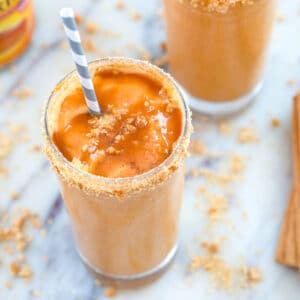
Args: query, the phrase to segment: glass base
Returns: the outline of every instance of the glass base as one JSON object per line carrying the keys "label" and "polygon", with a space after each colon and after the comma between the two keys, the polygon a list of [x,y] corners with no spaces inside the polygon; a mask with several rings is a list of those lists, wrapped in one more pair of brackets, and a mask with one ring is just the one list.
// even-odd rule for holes
{"label": "glass base", "polygon": [[107,273],[95,267],[93,267],[86,257],[81,254],[78,249],[78,253],[80,257],[86,266],[93,274],[97,278],[104,284],[112,284],[116,286],[124,288],[129,287],[129,288],[141,286],[152,282],[160,277],[168,268],[172,262],[176,255],[178,248],[177,242],[162,262],[157,266],[152,269],[145,272],[131,275],[116,275]]}
{"label": "glass base", "polygon": [[225,102],[221,102],[215,101],[215,102],[202,99],[196,98],[190,95],[185,89],[180,86],[183,91],[183,94],[187,94],[188,103],[191,109],[197,113],[209,116],[218,117],[224,117],[236,114],[241,111],[247,108],[261,90],[263,86],[263,81],[260,81],[249,93],[237,99]]}

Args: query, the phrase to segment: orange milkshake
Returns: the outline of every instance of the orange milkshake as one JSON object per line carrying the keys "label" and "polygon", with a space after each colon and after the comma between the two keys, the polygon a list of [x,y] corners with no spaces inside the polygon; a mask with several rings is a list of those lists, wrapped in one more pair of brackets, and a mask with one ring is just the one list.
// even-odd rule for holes
{"label": "orange milkshake", "polygon": [[258,91],[261,85],[267,51],[271,36],[277,0],[164,0],[168,45],[169,63],[171,72],[187,91],[195,98],[191,104],[194,109],[206,113],[230,112],[236,109],[240,109],[249,102]]}
{"label": "orange milkshake", "polygon": [[48,102],[45,114],[45,132],[46,152],[60,180],[64,201],[70,217],[79,252],[84,261],[98,274],[114,279],[127,280],[141,278],[154,273],[166,267],[176,252],[178,222],[182,195],[184,175],[183,169],[191,130],[190,116],[186,103],[172,78],[159,69],[144,62],[128,59],[102,59],[89,64],[97,97],[102,111],[100,116],[92,116],[88,112],[82,90],[74,72],[68,75],[55,89]]}

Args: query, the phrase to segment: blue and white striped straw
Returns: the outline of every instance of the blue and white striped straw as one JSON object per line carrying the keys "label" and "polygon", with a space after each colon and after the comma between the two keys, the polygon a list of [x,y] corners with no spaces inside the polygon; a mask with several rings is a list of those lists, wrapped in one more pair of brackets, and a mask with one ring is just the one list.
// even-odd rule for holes
{"label": "blue and white striped straw", "polygon": [[59,11],[63,22],[66,35],[68,39],[71,50],[72,55],[76,66],[77,71],[84,93],[86,102],[88,109],[91,114],[100,114],[101,112],[97,99],[92,81],[88,70],[88,66],[86,57],[84,53],[78,29],[75,20],[74,13],[72,8],[63,8]]}

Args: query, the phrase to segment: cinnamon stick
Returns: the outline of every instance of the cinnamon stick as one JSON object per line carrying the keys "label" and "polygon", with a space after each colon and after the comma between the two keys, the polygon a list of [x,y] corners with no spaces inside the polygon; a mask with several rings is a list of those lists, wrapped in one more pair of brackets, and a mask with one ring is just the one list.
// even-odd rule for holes
{"label": "cinnamon stick", "polygon": [[294,164],[293,162],[294,170],[294,175],[295,197],[295,209],[296,231],[296,240],[297,260],[297,264],[300,268],[300,193],[299,195],[300,187],[300,135],[299,137],[300,131],[300,93],[294,97],[294,104],[293,127],[293,156]]}
{"label": "cinnamon stick", "polygon": [[299,193],[300,187],[300,136],[299,138],[300,130],[300,92],[294,99],[293,105],[292,124],[292,141],[293,163],[294,183],[287,209],[284,218],[280,234],[276,256],[276,262],[292,267],[300,267],[300,197]]}
{"label": "cinnamon stick", "polygon": [[298,263],[297,258],[296,241],[296,230],[295,207],[296,202],[295,199],[295,190],[293,187],[288,205],[281,228],[280,236],[276,256],[276,260],[278,263],[286,265],[290,267],[297,267]]}

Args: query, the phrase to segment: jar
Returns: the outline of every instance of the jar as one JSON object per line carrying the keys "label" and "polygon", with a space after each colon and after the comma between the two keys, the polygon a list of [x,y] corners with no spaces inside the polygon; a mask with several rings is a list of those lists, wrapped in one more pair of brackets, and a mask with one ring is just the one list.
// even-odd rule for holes
{"label": "jar", "polygon": [[33,6],[32,0],[0,0],[0,67],[1,67],[11,62],[22,54],[27,48],[31,40],[34,27],[34,23]]}

